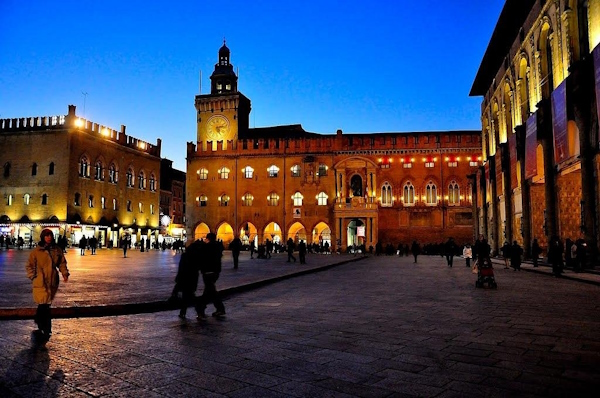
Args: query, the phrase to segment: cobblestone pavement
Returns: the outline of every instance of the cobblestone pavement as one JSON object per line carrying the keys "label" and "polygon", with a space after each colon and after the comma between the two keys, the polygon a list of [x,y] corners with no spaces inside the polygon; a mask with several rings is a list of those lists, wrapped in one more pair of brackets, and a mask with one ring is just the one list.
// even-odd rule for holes
{"label": "cobblestone pavement", "polygon": [[32,320],[0,321],[0,397],[36,397],[351,397],[445,397],[486,396],[564,397],[598,396],[600,385],[600,321],[598,317],[600,290],[599,286],[527,272],[495,269],[498,289],[474,288],[475,276],[459,260],[449,269],[440,257],[421,257],[416,265],[411,258],[379,257],[341,265],[321,272],[299,276],[233,296],[226,301],[227,315],[223,320],[210,317],[202,322],[178,320],[177,311],[99,318],[55,319],[53,336],[45,349],[31,348]]}
{"label": "cobblestone pavement", "polygon": [[[172,291],[180,255],[172,251],[152,251],[148,252],[128,251],[128,258],[124,258],[121,250],[98,250],[96,255],[79,255],[79,249],[70,249],[66,255],[71,276],[68,283],[61,283],[59,291],[53,304],[53,308],[64,307],[104,306],[158,301],[167,299]],[[251,259],[249,252],[241,252],[239,269],[234,270],[230,251],[225,251],[223,259],[223,271],[219,280],[219,289],[227,289],[298,272],[323,267],[356,257],[348,255],[307,255],[307,265],[296,263],[287,263],[287,254],[282,253],[276,254],[270,259]],[[12,250],[0,254],[0,320],[3,308],[22,308],[33,307],[31,284],[25,273],[25,264],[29,255],[29,250]]]}

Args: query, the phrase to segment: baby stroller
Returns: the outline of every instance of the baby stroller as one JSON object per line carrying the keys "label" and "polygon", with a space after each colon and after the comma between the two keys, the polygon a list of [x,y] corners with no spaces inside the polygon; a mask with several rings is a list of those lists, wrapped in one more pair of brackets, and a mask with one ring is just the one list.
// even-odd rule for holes
{"label": "baby stroller", "polygon": [[488,257],[482,261],[479,261],[477,275],[477,279],[475,283],[476,288],[483,287],[486,282],[490,288],[497,288],[497,284],[495,280],[493,268],[491,261]]}

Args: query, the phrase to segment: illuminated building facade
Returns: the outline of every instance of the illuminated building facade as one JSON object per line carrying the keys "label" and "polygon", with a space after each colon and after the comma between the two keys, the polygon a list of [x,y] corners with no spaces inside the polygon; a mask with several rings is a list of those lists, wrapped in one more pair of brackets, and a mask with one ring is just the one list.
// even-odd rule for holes
{"label": "illuminated building facade", "polygon": [[185,223],[185,191],[186,173],[173,168],[172,161],[164,158],[161,160],[160,179],[160,214],[161,236],[169,241],[176,239],[180,239],[185,240],[186,236]]}
{"label": "illuminated building facade", "polygon": [[230,50],[224,45],[219,51],[219,59],[211,78],[211,93],[196,95],[197,140],[187,145],[187,204],[186,209],[188,237],[203,238],[210,230],[227,244],[237,234],[246,242],[264,243],[267,239],[283,243],[289,238],[320,244],[328,243],[332,249],[344,250],[350,245],[409,244],[415,239],[422,243],[438,243],[452,236],[459,242],[472,242],[473,236],[472,184],[467,176],[476,172],[481,160],[481,131],[416,132],[406,133],[345,134],[339,129],[336,134],[324,135],[304,131],[299,124],[249,129],[250,100],[238,91],[236,75],[230,62]]}
{"label": "illuminated building facade", "polygon": [[161,140],[153,145],[125,134],[125,126],[116,131],[76,116],[76,107],[71,105],[67,115],[47,117],[32,117],[0,120],[0,192],[2,201],[0,205],[0,232],[14,238],[23,237],[27,243],[31,235],[36,243],[42,229],[47,227],[52,229],[56,235],[66,235],[71,244],[79,242],[82,236],[96,236],[102,245],[117,245],[122,234],[131,234],[133,243],[143,237],[152,240],[156,239],[159,223],[159,181]]}
{"label": "illuminated building facade", "polygon": [[499,18],[471,90],[471,95],[484,97],[481,108],[483,157],[484,163],[475,179],[477,195],[477,230],[487,236],[495,253],[505,241],[516,241],[523,245],[528,253],[535,238],[545,250],[550,238],[555,235],[563,240],[584,238],[593,256],[598,248],[599,147],[598,126],[600,77],[600,1],[580,0],[507,0]]}

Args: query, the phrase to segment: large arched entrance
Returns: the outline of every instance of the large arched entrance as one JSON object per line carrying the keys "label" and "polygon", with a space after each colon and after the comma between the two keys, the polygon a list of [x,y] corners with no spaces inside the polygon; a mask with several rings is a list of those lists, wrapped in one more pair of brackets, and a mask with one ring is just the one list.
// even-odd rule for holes
{"label": "large arched entrance", "polygon": [[198,240],[206,238],[206,236],[210,231],[209,227],[205,223],[202,223],[198,224],[194,231],[194,240]]}
{"label": "large arched entrance", "polygon": [[305,242],[307,241],[307,236],[305,228],[300,222],[294,222],[296,223],[292,224],[288,231],[288,237],[291,237],[294,241],[295,244],[298,244],[301,240]]}
{"label": "large arched entrance", "polygon": [[251,241],[257,246],[256,242],[257,238],[257,229],[255,225],[250,222],[245,222],[240,230],[240,239],[244,246],[249,246]]}
{"label": "large arched entrance", "polygon": [[217,235],[217,239],[222,241],[224,246],[224,247],[228,247],[230,242],[232,241],[234,237],[234,233],[233,229],[230,224],[226,223],[223,223],[218,227],[216,235]]}
{"label": "large arched entrance", "polygon": [[331,230],[329,226],[324,222],[320,222],[313,228],[312,235],[312,243],[317,243],[321,246],[326,244],[331,248]]}
{"label": "large arched entrance", "polygon": [[349,222],[347,229],[347,246],[350,247],[354,245],[359,246],[365,243],[365,225],[362,220],[358,219],[354,219]]}
{"label": "large arched entrance", "polygon": [[265,227],[264,232],[264,239],[269,239],[275,244],[282,244],[282,238],[283,240],[281,228],[278,223],[272,222]]}

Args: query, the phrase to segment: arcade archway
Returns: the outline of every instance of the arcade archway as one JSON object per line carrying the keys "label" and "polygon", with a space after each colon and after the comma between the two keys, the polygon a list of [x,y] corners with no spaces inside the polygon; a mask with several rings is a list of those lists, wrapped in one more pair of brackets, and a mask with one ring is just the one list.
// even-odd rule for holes
{"label": "arcade archway", "polygon": [[307,242],[307,236],[305,227],[299,222],[294,222],[296,223],[292,224],[288,231],[288,237],[292,238],[296,244],[301,240]]}
{"label": "arcade archway", "polygon": [[275,223],[276,222],[271,222],[265,227],[264,232],[264,239],[270,239],[276,244],[282,244],[282,232],[280,227],[279,224]]}
{"label": "arcade archway", "polygon": [[347,229],[347,243],[348,247],[354,245],[359,246],[365,243],[365,225],[362,220],[358,219],[354,219],[349,222]]}
{"label": "arcade archway", "polygon": [[226,223],[222,223],[218,228],[216,233],[217,237],[217,240],[221,240],[223,243],[224,247],[228,247],[230,242],[232,241],[234,237],[234,233],[233,229],[230,224]]}
{"label": "arcade archway", "polygon": [[318,243],[319,245],[323,245],[326,243],[331,247],[331,230],[329,226],[324,222],[320,222],[313,228],[312,235],[312,243]]}
{"label": "arcade archway", "polygon": [[248,246],[250,245],[250,242],[253,242],[257,246],[256,242],[257,236],[257,229],[255,225],[249,222],[243,224],[240,230],[240,239],[243,245]]}
{"label": "arcade archway", "polygon": [[210,231],[209,227],[205,223],[201,223],[196,226],[196,227],[194,231],[194,240],[198,240],[206,238],[206,236]]}

